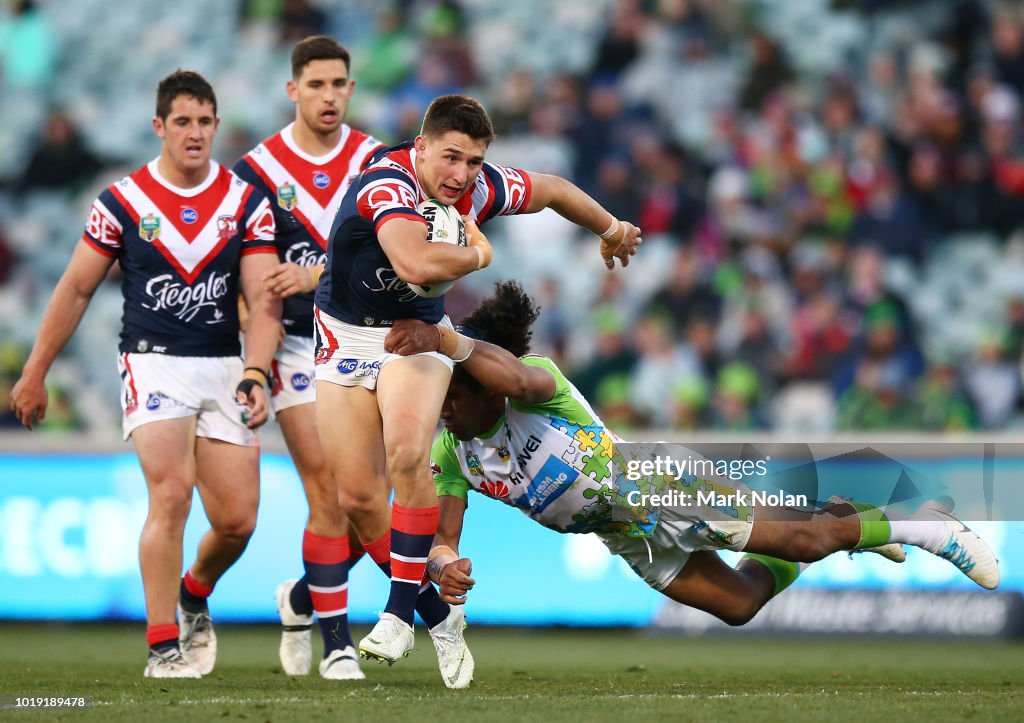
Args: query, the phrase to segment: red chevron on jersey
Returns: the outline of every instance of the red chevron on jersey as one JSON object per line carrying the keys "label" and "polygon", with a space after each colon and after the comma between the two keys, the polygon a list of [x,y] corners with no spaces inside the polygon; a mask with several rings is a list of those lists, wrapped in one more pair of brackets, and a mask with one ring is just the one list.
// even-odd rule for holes
{"label": "red chevron on jersey", "polygon": [[339,141],[335,148],[324,156],[312,157],[301,151],[291,139],[292,124],[261,144],[247,157],[250,164],[276,196],[279,205],[298,219],[322,248],[326,250],[328,236],[334,217],[353,178],[359,173],[372,153],[382,147],[379,141],[346,125],[342,125]]}
{"label": "red chevron on jersey", "polygon": [[203,184],[184,195],[154,177],[148,166],[144,166],[123,181],[111,187],[111,191],[138,226],[140,239],[152,243],[188,284],[192,284],[206,266],[238,231],[237,220],[242,214],[242,208],[254,189],[218,164],[214,164],[213,171]]}

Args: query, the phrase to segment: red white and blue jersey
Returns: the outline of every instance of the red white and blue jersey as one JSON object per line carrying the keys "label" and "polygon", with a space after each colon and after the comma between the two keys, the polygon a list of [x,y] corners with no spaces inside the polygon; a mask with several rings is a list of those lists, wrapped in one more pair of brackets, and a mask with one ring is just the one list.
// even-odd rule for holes
{"label": "red white and blue jersey", "polygon": [[122,290],[124,298],[120,352],[159,353],[180,356],[237,356],[240,352],[237,302],[241,256],[256,253],[274,253],[274,218],[268,201],[260,191],[213,161],[207,179],[196,188],[184,189],[173,186],[160,176],[155,160],[104,190],[93,203],[82,239],[103,255],[118,259],[123,273]]}
{"label": "red white and blue jersey", "polygon": [[[346,191],[374,153],[384,148],[383,143],[368,135],[343,124],[338,144],[326,155],[315,157],[303,152],[296,144],[292,135],[293,123],[259,145],[237,162],[233,169],[235,173],[264,192],[271,201],[276,224],[278,258],[283,262],[290,262],[305,267],[325,264],[329,230]],[[309,338],[313,336],[313,292],[284,298],[282,320],[286,334]]]}
{"label": "red white and blue jersey", "polygon": [[[420,186],[415,169],[416,150],[407,142],[376,155],[346,194],[330,232],[326,268],[315,296],[316,306],[331,316],[346,323],[369,326],[389,326],[395,319],[414,318],[431,323],[439,322],[444,312],[443,297],[425,298],[416,295],[397,275],[379,243],[377,235],[382,225],[397,217],[427,223],[416,210],[419,203],[428,199]],[[497,216],[523,213],[528,204],[531,192],[530,178],[525,171],[485,162],[473,186],[453,205],[460,215],[468,215],[480,225]]]}

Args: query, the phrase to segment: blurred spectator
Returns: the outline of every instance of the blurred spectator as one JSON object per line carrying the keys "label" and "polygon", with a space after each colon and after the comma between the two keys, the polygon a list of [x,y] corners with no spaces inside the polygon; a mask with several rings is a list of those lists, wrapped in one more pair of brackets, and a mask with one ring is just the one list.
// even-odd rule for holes
{"label": "blurred spectator", "polygon": [[685,328],[693,318],[700,317],[713,320],[716,324],[719,317],[721,305],[721,299],[704,279],[703,266],[694,249],[689,246],[680,246],[675,255],[668,280],[651,296],[646,305],[646,310],[651,311],[659,310],[671,317],[674,327],[680,329]]}
{"label": "blurred spectator", "polygon": [[908,379],[898,364],[884,362],[868,358],[860,361],[857,367],[854,382],[843,392],[838,401],[836,428],[840,430],[862,430],[867,431],[890,430],[906,430],[915,428],[918,421],[913,407],[906,396]]}
{"label": "blurred spectator", "polygon": [[851,243],[858,245],[866,244],[880,247],[888,257],[907,257],[919,265],[923,260],[925,251],[934,238],[934,230],[930,222],[908,198],[903,192],[897,179],[889,175],[881,176],[868,195],[865,207],[855,218],[849,233]]}
{"label": "blurred spectator", "polygon": [[591,69],[591,75],[596,78],[605,79],[615,79],[638,56],[641,36],[647,21],[640,0],[614,0],[608,25],[595,51],[595,57]]}
{"label": "blurred spectator", "polygon": [[280,16],[280,43],[287,46],[292,45],[307,36],[324,34],[327,29],[327,17],[323,10],[308,0],[284,0]]}
{"label": "blurred spectator", "polygon": [[760,392],[756,372],[743,362],[734,362],[724,366],[716,376],[712,420],[712,426],[717,429],[735,432],[745,432],[763,428],[763,421],[759,416],[756,409],[756,401]]}
{"label": "blurred spectator", "polygon": [[945,432],[962,432],[978,429],[978,420],[974,405],[964,388],[958,368],[951,360],[941,359],[935,361],[928,367],[918,388],[914,402],[920,413],[919,427],[926,430]]}
{"label": "blurred spectator", "polygon": [[701,367],[692,349],[680,346],[674,338],[670,319],[666,315],[647,313],[638,320],[633,333],[633,346],[639,358],[631,377],[630,398],[634,406],[648,425],[660,427],[670,424],[669,409],[665,403],[666,397],[677,382],[683,379],[701,375]]}
{"label": "blurred spectator", "polygon": [[836,389],[842,394],[862,374],[879,381],[877,386],[861,385],[862,389],[873,392],[890,382],[905,392],[905,385],[913,383],[923,371],[924,364],[921,353],[904,337],[896,310],[884,304],[870,308],[864,319],[864,334],[835,377]]}
{"label": "blurred spectator", "polygon": [[14,193],[20,194],[36,189],[76,191],[93,179],[99,170],[106,164],[87,147],[70,117],[63,110],[56,110],[50,114],[45,123],[42,137],[32,152],[26,165],[19,176],[10,182]]}
{"label": "blurred spectator", "polygon": [[406,80],[413,66],[417,45],[416,37],[405,23],[405,17],[399,9],[391,7],[380,10],[376,16],[376,31],[368,38],[364,47],[353,60],[356,70],[354,74],[361,88],[369,90],[389,90]]}
{"label": "blurred spectator", "polygon": [[626,337],[626,320],[623,314],[612,307],[607,306],[592,310],[588,324],[593,334],[593,350],[588,356],[585,364],[575,367],[569,376],[582,395],[587,398],[598,398],[598,389],[605,380],[614,376],[620,376],[627,380],[637,362],[637,356],[630,347]]}
{"label": "blurred spectator", "polygon": [[986,329],[980,332],[973,358],[965,367],[965,386],[977,408],[981,426],[986,429],[996,429],[1006,425],[1016,408],[1021,389],[1021,382],[1019,364],[1009,357],[1003,343],[1005,337],[1001,330]]}
{"label": "blurred spectator", "polygon": [[47,92],[57,64],[58,56],[58,44],[49,21],[33,0],[9,0],[10,18],[0,17],[0,81],[11,88],[21,88]]}
{"label": "blurred spectator", "polygon": [[794,74],[784,50],[776,41],[763,31],[755,31],[748,40],[750,59],[750,65],[739,92],[739,106],[747,110],[758,110],[767,98],[793,80]]}

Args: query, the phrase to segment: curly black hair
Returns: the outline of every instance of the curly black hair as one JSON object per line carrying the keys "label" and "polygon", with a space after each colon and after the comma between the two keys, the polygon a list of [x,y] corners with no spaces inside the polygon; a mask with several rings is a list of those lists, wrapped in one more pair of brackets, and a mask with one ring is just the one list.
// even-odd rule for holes
{"label": "curly black hair", "polygon": [[528,354],[532,334],[531,327],[539,315],[540,309],[533,301],[517,281],[495,282],[493,294],[485,299],[474,311],[462,320],[460,326],[466,335],[478,338],[501,347],[518,357]]}

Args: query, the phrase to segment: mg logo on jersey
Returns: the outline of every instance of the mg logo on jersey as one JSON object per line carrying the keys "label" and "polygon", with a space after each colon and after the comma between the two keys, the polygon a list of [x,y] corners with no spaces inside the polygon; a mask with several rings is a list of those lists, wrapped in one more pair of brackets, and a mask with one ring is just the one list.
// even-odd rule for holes
{"label": "mg logo on jersey", "polygon": [[277,202],[279,206],[286,211],[291,212],[295,207],[297,203],[295,186],[289,183],[285,183],[277,188]]}
{"label": "mg logo on jersey", "polygon": [[331,182],[330,176],[327,174],[322,172],[314,173],[313,181],[314,185],[318,188],[323,189],[329,186]]}
{"label": "mg logo on jersey", "polygon": [[189,207],[184,207],[181,211],[180,217],[183,222],[187,224],[193,224],[198,220],[199,216],[197,211]]}
{"label": "mg logo on jersey", "polygon": [[223,239],[228,239],[237,233],[238,225],[237,219],[235,217],[228,215],[218,217],[217,222],[218,236]]}
{"label": "mg logo on jersey", "polygon": [[345,375],[351,374],[358,368],[359,364],[358,360],[354,359],[344,359],[338,362],[337,368],[338,372]]}
{"label": "mg logo on jersey", "polygon": [[161,218],[150,213],[140,219],[139,224],[139,236],[145,241],[151,243],[155,241],[160,236],[161,222]]}

